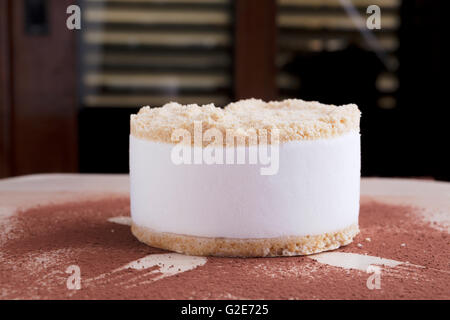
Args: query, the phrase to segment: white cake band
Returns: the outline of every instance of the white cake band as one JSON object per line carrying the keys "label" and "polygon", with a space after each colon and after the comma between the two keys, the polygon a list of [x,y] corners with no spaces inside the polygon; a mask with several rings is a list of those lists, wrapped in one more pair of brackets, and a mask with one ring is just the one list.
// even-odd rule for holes
{"label": "white cake band", "polygon": [[247,239],[316,235],[337,231],[358,223],[360,175],[360,134],[354,131],[335,138],[313,140],[295,141],[279,144],[279,169],[276,175],[260,175],[260,168],[268,165],[242,164],[233,164],[229,165],[187,164],[175,165],[171,160],[171,152],[174,144],[155,142],[130,136],[130,165],[131,215],[134,224],[159,232],[166,232],[193,236]]}

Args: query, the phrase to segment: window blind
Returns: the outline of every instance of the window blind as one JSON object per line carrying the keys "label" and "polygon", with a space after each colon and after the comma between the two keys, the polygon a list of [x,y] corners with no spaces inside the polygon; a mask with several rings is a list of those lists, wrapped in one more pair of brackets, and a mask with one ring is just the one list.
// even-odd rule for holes
{"label": "window blind", "polygon": [[81,0],[83,19],[81,41],[81,100],[84,107],[138,107],[144,105],[159,106],[170,101],[176,101],[182,103],[214,103],[221,106],[229,102],[232,95],[232,29],[233,23],[232,4],[230,0]]}

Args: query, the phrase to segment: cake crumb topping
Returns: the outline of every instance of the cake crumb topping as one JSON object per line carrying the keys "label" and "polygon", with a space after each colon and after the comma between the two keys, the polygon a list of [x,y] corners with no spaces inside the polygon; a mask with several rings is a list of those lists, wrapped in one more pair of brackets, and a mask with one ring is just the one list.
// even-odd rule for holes
{"label": "cake crumb topping", "polygon": [[[137,114],[131,116],[131,134],[138,138],[167,143],[178,143],[171,136],[176,129],[185,129],[190,133],[193,141],[195,126],[201,124],[202,133],[212,128],[219,130],[224,136],[231,135],[238,138],[243,138],[240,142],[247,145],[260,142],[262,138],[268,136],[267,143],[271,142],[270,135],[276,131],[280,142],[285,142],[299,140],[310,140],[335,137],[351,131],[359,131],[360,112],[356,104],[350,104],[339,106],[322,104],[314,101],[305,101],[298,99],[289,99],[281,101],[266,102],[256,99],[247,99],[231,103],[224,108],[215,107],[213,103],[200,106],[195,104],[183,105],[175,102],[171,102],[159,108],[151,108],[147,106],[141,108]],[[256,135],[257,139],[251,139]]]}

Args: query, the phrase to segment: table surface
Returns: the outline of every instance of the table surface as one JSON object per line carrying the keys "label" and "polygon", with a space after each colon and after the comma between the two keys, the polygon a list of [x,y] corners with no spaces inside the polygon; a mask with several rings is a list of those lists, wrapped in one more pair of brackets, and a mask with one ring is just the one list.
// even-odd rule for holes
{"label": "table surface", "polygon": [[450,299],[450,285],[450,183],[425,180],[376,178],[362,178],[361,193],[360,233],[352,244],[334,251],[310,256],[248,259],[186,256],[149,247],[138,242],[129,231],[129,179],[127,175],[46,174],[19,177],[0,180],[0,299],[245,299]]}

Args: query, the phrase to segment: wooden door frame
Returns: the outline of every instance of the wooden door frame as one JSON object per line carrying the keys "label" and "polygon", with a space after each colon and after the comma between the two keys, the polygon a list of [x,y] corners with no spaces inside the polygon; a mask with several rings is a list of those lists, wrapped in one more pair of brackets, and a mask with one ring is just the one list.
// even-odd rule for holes
{"label": "wooden door frame", "polygon": [[48,35],[27,35],[25,28],[25,1],[0,0],[0,95],[1,134],[0,141],[0,177],[45,172],[74,172],[78,170],[77,125],[77,88],[75,32],[66,28],[66,7],[75,2],[71,0],[48,0],[47,16],[49,27]]}
{"label": "wooden door frame", "polygon": [[11,33],[10,24],[11,10],[10,1],[4,0],[0,0],[0,178],[9,176],[12,174],[11,147],[11,114],[12,107],[11,84],[12,80],[11,75]]}

